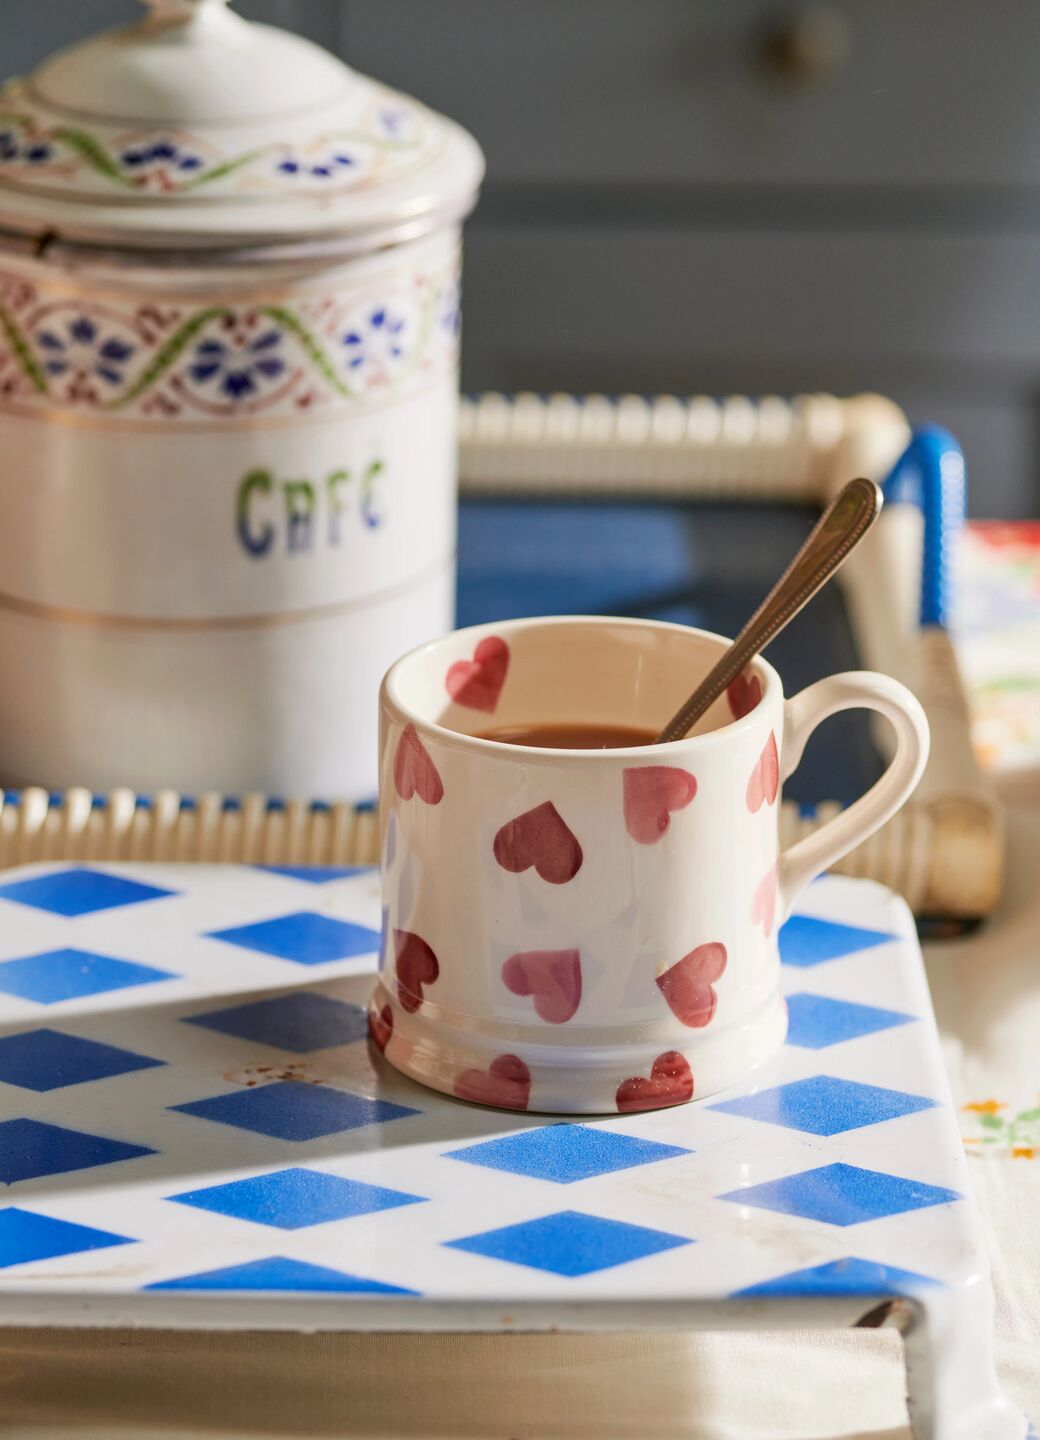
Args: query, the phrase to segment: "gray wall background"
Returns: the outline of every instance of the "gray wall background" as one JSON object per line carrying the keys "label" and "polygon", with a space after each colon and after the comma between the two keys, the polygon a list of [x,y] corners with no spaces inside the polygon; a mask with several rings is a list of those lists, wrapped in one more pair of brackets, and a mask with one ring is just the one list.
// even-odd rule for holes
{"label": "gray wall background", "polygon": [[[1040,502],[1040,5],[1024,0],[853,0],[781,10],[764,0],[239,0],[240,14],[296,28],[336,50],[356,67],[407,90],[469,125],[487,150],[490,180],[467,234],[465,388],[747,393],[878,389],[894,396],[915,419],[947,423],[965,446],[976,515],[1037,515]],[[0,72],[23,73],[56,46],[140,13],[135,0],[2,0]]]}

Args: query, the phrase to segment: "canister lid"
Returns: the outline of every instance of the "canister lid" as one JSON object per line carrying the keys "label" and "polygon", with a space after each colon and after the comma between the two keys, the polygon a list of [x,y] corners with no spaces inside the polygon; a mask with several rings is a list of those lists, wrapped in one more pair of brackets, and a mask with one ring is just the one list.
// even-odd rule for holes
{"label": "canister lid", "polygon": [[126,247],[219,248],[334,240],[365,249],[423,232],[468,212],[483,174],[483,155],[467,131],[417,102],[366,78],[314,43],[273,27],[247,22],[228,9],[224,0],[146,0],[149,12],[138,24],[102,34],[54,56],[27,78],[11,81],[0,94],[0,228]]}

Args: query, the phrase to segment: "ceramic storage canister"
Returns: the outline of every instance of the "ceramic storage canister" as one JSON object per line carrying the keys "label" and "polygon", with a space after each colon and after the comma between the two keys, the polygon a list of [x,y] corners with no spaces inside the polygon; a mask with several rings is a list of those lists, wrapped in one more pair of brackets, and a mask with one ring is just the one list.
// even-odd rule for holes
{"label": "ceramic storage canister", "polygon": [[10,783],[269,792],[359,800],[375,791],[377,683],[391,660],[452,624],[460,230],[484,172],[479,147],[458,125],[364,77],[303,38],[243,20],[218,0],[152,0],[140,23],[61,52],[0,96],[0,731],[0,775]]}

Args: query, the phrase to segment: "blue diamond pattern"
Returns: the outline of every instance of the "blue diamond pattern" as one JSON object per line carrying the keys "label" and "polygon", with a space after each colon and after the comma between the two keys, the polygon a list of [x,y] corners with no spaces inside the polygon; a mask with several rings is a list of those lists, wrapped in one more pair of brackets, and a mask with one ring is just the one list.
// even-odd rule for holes
{"label": "blue diamond pattern", "polygon": [[0,1268],[134,1242],[127,1237],[64,1221],[15,1207],[0,1209]]}
{"label": "blue diamond pattern", "polygon": [[173,978],[172,972],[72,948],[71,947],[0,962],[0,992],[14,995],[46,1005]]}
{"label": "blue diamond pattern", "polygon": [[879,1297],[912,1293],[937,1283],[934,1279],[895,1267],[852,1257],[848,1257],[781,1275],[735,1292],[735,1298],[829,1296],[874,1296]]}
{"label": "blue diamond pattern", "polygon": [[161,1065],[165,1062],[105,1044],[45,1028],[0,1037],[0,1082],[42,1092],[102,1079]]}
{"label": "blue diamond pattern", "polygon": [[0,1183],[10,1184],[23,1180],[88,1168],[155,1153],[152,1149],[25,1118],[0,1121]]}
{"label": "blue diamond pattern", "polygon": [[319,866],[301,867],[272,865],[256,867],[268,872],[282,875],[294,879],[315,884],[324,884],[331,881],[349,877],[363,872],[372,867],[362,866],[332,867],[328,866]]}
{"label": "blue diamond pattern", "polygon": [[300,1054],[358,1041],[367,1035],[366,1013],[362,1007],[315,992],[301,991],[184,1018],[186,1023]]}
{"label": "blue diamond pattern", "polygon": [[694,1243],[690,1239],[658,1230],[602,1218],[575,1211],[563,1211],[445,1243],[452,1248],[567,1277],[582,1276],[627,1263],[664,1251]]}
{"label": "blue diamond pattern", "polygon": [[687,1149],[584,1125],[561,1123],[528,1130],[444,1153],[450,1158],[534,1178],[565,1184],[690,1153]]}
{"label": "blue diamond pattern", "polygon": [[175,892],[144,884],[125,877],[85,868],[74,868],[40,875],[0,885],[0,898],[66,917],[75,917],[169,896]]}
{"label": "blue diamond pattern", "polygon": [[273,1256],[242,1264],[161,1281],[144,1288],[154,1291],[238,1291],[261,1292],[337,1292],[342,1293],[416,1295],[415,1291],[286,1257]]}
{"label": "blue diamond pattern", "polygon": [[[0,1009],[8,994],[32,1005],[6,1004],[21,1020],[0,1029],[0,1187],[43,1179],[48,1193],[71,1171],[77,1193],[105,1196],[114,1182],[159,1171],[182,1177],[191,1168],[174,1165],[176,1146],[209,1144],[217,1155],[240,1153],[238,1167],[225,1162],[189,1179],[189,1191],[169,1193],[170,1179],[162,1190],[168,1226],[177,1217],[228,1244],[191,1249],[129,1284],[141,1285],[158,1275],[171,1276],[146,1288],[173,1291],[240,1293],[244,1305],[251,1295],[287,1293],[340,1295],[410,1297],[418,1293],[395,1280],[426,1288],[410,1268],[379,1263],[379,1254],[368,1245],[371,1235],[403,1227],[414,1243],[435,1244],[445,1259],[439,1269],[473,1277],[498,1275],[507,1283],[513,1266],[519,1284],[564,1286],[570,1294],[587,1293],[580,1277],[589,1276],[594,1290],[603,1291],[595,1276],[603,1273],[613,1295],[615,1275],[625,1289],[623,1266],[639,1263],[628,1288],[642,1276],[683,1273],[696,1264],[701,1247],[668,1261],[667,1252],[698,1244],[691,1236],[649,1226],[682,1224],[682,1218],[654,1215],[643,1205],[618,1209],[593,1203],[600,1191],[588,1188],[563,1194],[551,1186],[598,1185],[615,1194],[681,1189],[683,1174],[692,1176],[700,1164],[693,1149],[661,1141],[689,1137],[649,1119],[525,1116],[463,1136],[460,1130],[423,1126],[417,1110],[382,1097],[381,1090],[361,1079],[314,1084],[262,1077],[257,1084],[215,1079],[233,1063],[258,1064],[248,1053],[272,1060],[271,1076],[283,1073],[276,1061],[308,1057],[313,1052],[351,1056],[360,1063],[367,1028],[364,1008],[343,998],[352,992],[334,982],[335,962],[360,957],[364,969],[379,948],[378,928],[336,916],[325,885],[345,894],[363,867],[250,866],[238,871],[244,901],[240,908],[193,927],[199,966],[189,952],[183,962],[197,999],[190,1005],[177,1004],[168,1019],[199,1028],[168,1030],[192,1050],[226,1058],[195,1086],[173,1086],[173,1055],[148,1030],[114,1029],[67,1018],[59,1005],[105,993],[183,978],[147,963],[155,955],[161,964],[174,963],[169,950],[149,943],[153,925],[166,932],[182,911],[173,905],[151,911],[146,902],[192,889],[174,877],[172,890],[149,884],[147,869],[133,869],[134,879],[91,862],[43,875],[29,871],[0,879],[0,900],[12,901],[6,912],[11,933],[3,953],[17,958],[0,959]],[[848,999],[847,992],[871,995],[856,982],[876,958],[865,951],[900,938],[875,929],[804,915],[794,917],[783,929],[780,941],[784,963],[805,969],[835,961],[825,977],[788,971],[789,979],[825,993],[800,992],[787,997],[790,1017],[786,1072],[758,1083],[766,1087],[748,1095],[742,1087],[705,1105],[727,1113],[726,1133],[769,1136],[762,1126],[780,1126],[813,1143],[800,1161],[800,1172],[719,1195],[712,1189],[720,1215],[740,1216],[721,1204],[746,1206],[744,1226],[750,1214],[776,1212],[776,1234],[831,1234],[836,1243],[813,1255],[782,1254],[783,1247],[769,1246],[755,1267],[728,1281],[737,1299],[857,1296],[917,1295],[940,1281],[887,1263],[885,1240],[902,1214],[924,1211],[917,1221],[900,1222],[911,1229],[946,1217],[928,1215],[928,1207],[949,1205],[964,1198],[954,1190],[850,1163],[825,1163],[828,1153],[851,1162],[869,1157],[876,1163],[896,1163],[881,1149],[885,1133],[863,1127],[890,1126],[890,1133],[908,1133],[915,1122],[905,1119],[902,1132],[891,1131],[897,1118],[931,1110],[938,1103],[927,1096],[884,1087],[892,1080],[876,1057],[890,1044],[883,1033],[908,1024],[919,1016]],[[138,1243],[145,1232],[126,1222],[138,1239],[108,1230],[114,1214],[87,1207],[75,1223],[38,1212],[36,1192],[13,1189],[15,1204],[0,1207],[0,1276],[10,1267],[64,1269],[73,1278],[101,1265],[109,1273],[105,1249]],[[349,1132],[363,1126],[364,1147],[417,1143],[428,1151],[430,1187],[408,1171],[398,1172],[421,1195],[333,1172],[359,1168],[338,1163],[329,1153],[343,1154]],[[171,1106],[164,1122],[172,1139],[155,1142],[171,1153],[160,1163],[89,1174],[90,1169],[156,1154],[154,1149],[115,1137],[138,1134],[151,1141],[160,1133],[148,1121],[156,1086],[173,1088],[158,1104]],[[889,922],[888,911],[863,905],[850,913],[870,926]],[[455,1191],[471,1200],[448,1224],[434,1223],[445,1202],[451,1208]],[[270,955],[281,968],[271,989],[252,977]],[[137,1124],[132,1127],[119,1107],[119,1095],[141,1096]],[[937,1123],[949,1126],[948,1107],[916,1125],[922,1133]],[[511,1203],[472,1203],[482,1185]],[[383,1134],[377,1127],[414,1115],[414,1125]],[[239,972],[238,985],[220,984],[220,963]],[[162,1066],[166,1075],[140,1085],[135,1074]],[[27,953],[43,944],[60,945],[65,939],[87,945]],[[897,1045],[918,1043],[920,1026],[895,1039]],[[55,937],[25,939],[27,927],[52,930]],[[948,1177],[923,1159],[910,1170]],[[76,1256],[98,1250],[98,1260],[76,1265]],[[88,948],[95,944],[133,958],[121,959]],[[331,968],[311,974],[292,967],[331,964]],[[310,1255],[308,1260],[269,1251],[284,1248]],[[863,953],[863,960],[840,965],[840,957]],[[432,1172],[452,1159],[436,1185]],[[368,898],[356,915],[370,920]],[[766,1175],[795,1168],[778,1162]],[[66,1128],[72,1116],[89,1130]],[[764,1169],[754,1166],[749,1177],[760,1182]],[[240,1155],[252,1153],[253,1164],[246,1170]],[[625,1220],[589,1213],[602,1208]],[[729,1185],[741,1184],[741,1170],[735,1169]],[[206,950],[216,975],[205,974]],[[913,1004],[908,993],[889,1003]],[[354,1083],[357,1095],[334,1087]],[[877,959],[887,967],[895,949]],[[394,1216],[410,1206],[420,1206],[413,1214]],[[816,1137],[837,1137],[821,1147]],[[204,941],[197,937],[202,928],[212,932]],[[320,1147],[305,1142],[331,1137]],[[89,916],[99,915],[103,935]],[[811,1073],[825,1064],[832,1074]],[[691,1220],[683,1229],[701,1233]],[[22,1104],[40,1120],[19,1112]],[[76,1111],[77,1095],[88,1108]],[[137,1053],[138,1043],[155,1054]],[[808,1078],[779,1081],[809,1072]],[[880,1046],[868,1037],[881,1034]],[[855,1140],[861,1133],[868,1150]],[[260,897],[249,901],[250,887]],[[569,1203],[581,1208],[555,1209]],[[40,1200],[43,1211],[55,1208]]]}
{"label": "blue diamond pattern", "polygon": [[388,1121],[418,1113],[413,1109],[382,1100],[374,1100],[321,1085],[284,1081],[172,1107],[175,1111],[281,1139],[303,1141]]}
{"label": "blue diamond pattern", "polygon": [[720,1199],[843,1227],[961,1199],[957,1192],[940,1187],[842,1163],[829,1165],[723,1194]]}
{"label": "blue diamond pattern", "polygon": [[872,1033],[912,1022],[916,1017],[904,1013],[808,993],[788,995],[789,1024],[786,1043],[802,1048],[818,1050]]}
{"label": "blue diamond pattern", "polygon": [[361,955],[374,954],[379,948],[379,933],[368,927],[314,912],[301,911],[264,921],[210,933],[211,938],[301,964],[314,965]]}
{"label": "blue diamond pattern", "polygon": [[253,1178],[169,1196],[170,1200],[239,1219],[290,1230],[421,1202],[424,1197],[296,1166]]}
{"label": "blue diamond pattern", "polygon": [[709,1108],[818,1135],[829,1136],[865,1126],[880,1123],[933,1107],[937,1103],[928,1098],[824,1075],[820,1075],[710,1105]]}
{"label": "blue diamond pattern", "polygon": [[793,915],[781,928],[779,934],[779,949],[782,963],[790,966],[809,967],[886,943],[896,938],[891,934],[802,915]]}

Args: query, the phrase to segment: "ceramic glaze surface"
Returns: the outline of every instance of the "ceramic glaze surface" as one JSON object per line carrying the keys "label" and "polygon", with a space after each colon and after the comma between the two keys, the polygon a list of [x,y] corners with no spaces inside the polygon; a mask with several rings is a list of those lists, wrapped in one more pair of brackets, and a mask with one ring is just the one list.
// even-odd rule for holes
{"label": "ceramic glaze surface", "polygon": [[[752,1084],[706,1104],[573,1126],[492,1112],[437,1095],[401,1077],[366,1040],[364,1004],[379,949],[380,905],[375,873],[142,865],[36,867],[3,875],[0,895],[6,933],[0,965],[0,1073],[7,1096],[0,1134],[37,1133],[36,1147],[2,1146],[6,1209],[0,1211],[0,1305],[8,1322],[43,1274],[68,1294],[141,1296],[158,1314],[170,1289],[215,1289],[187,1276],[274,1257],[357,1272],[373,1286],[432,1297],[724,1298],[744,1291],[812,1294],[824,1286],[815,1269],[851,1259],[875,1270],[863,1289],[836,1273],[835,1293],[900,1293],[968,1281],[979,1269],[959,1147],[909,916],[900,902],[868,882],[820,881],[781,933],[782,978],[792,1017],[787,1044]],[[562,1210],[618,1226],[587,1253],[580,1274],[562,1272],[549,1242],[527,1254],[487,1235],[491,1215],[513,1225],[546,1222]],[[59,1240],[67,1223],[95,1228],[89,1252],[64,1240],[43,1257],[12,1237],[15,1213],[49,1217]],[[246,1284],[242,1288],[290,1294],[310,1287]],[[117,1275],[101,1245],[123,1247]]]}
{"label": "ceramic glaze surface", "polygon": [[0,217],[9,228],[121,243],[203,246],[353,235],[356,249],[376,249],[406,228],[413,237],[457,220],[470,206],[484,166],[478,146],[457,124],[358,72],[302,37],[245,20],[220,3],[161,7],[131,26],[98,35],[53,57],[28,77],[10,81],[0,94]]}
{"label": "ceramic glaze surface", "polygon": [[302,794],[361,802],[376,791],[375,697],[382,673],[401,652],[452,626],[454,592],[456,424],[460,299],[460,220],[473,204],[484,164],[474,141],[450,121],[364,77],[305,39],[243,20],[219,1],[156,3],[139,23],[62,52],[0,96],[0,228],[24,236],[0,257],[0,443],[7,458],[0,494],[9,521],[0,544],[0,663],[7,677],[0,720],[7,783]]}
{"label": "ceramic glaze surface", "polygon": [[[712,706],[691,737],[668,745],[581,752],[500,745],[479,738],[489,725],[604,722],[656,729],[716,659],[725,642],[702,632],[650,622],[558,619],[507,623],[458,632],[398,662],[381,694],[381,833],[387,941],[371,1014],[389,1029],[384,1054],[413,1078],[457,1096],[509,1108],[564,1113],[625,1112],[682,1103],[740,1081],[781,1045],[785,1027],[776,939],[778,926],[811,876],[882,823],[916,784],[927,750],[927,728],[914,699],[894,682],[870,675],[832,677],[785,705],[777,672],[760,662]],[[879,708],[901,727],[893,768],[865,798],[818,836],[780,855],[777,826],[782,778],[797,766],[807,735],[828,713],[851,704]]]}
{"label": "ceramic glaze surface", "polygon": [[[18,460],[0,475],[0,498],[12,520],[0,541],[0,661],[17,680],[0,703],[8,777],[107,786],[250,789],[364,799],[375,791],[375,698],[382,673],[403,649],[450,627],[453,602],[458,331],[458,233],[451,229],[305,280],[284,275],[210,278],[187,271],[58,280],[45,265],[12,261],[0,279],[0,444]],[[185,723],[185,705],[209,714],[203,726]],[[95,731],[82,723],[86,712],[105,716]],[[37,708],[54,717],[41,729]]]}

